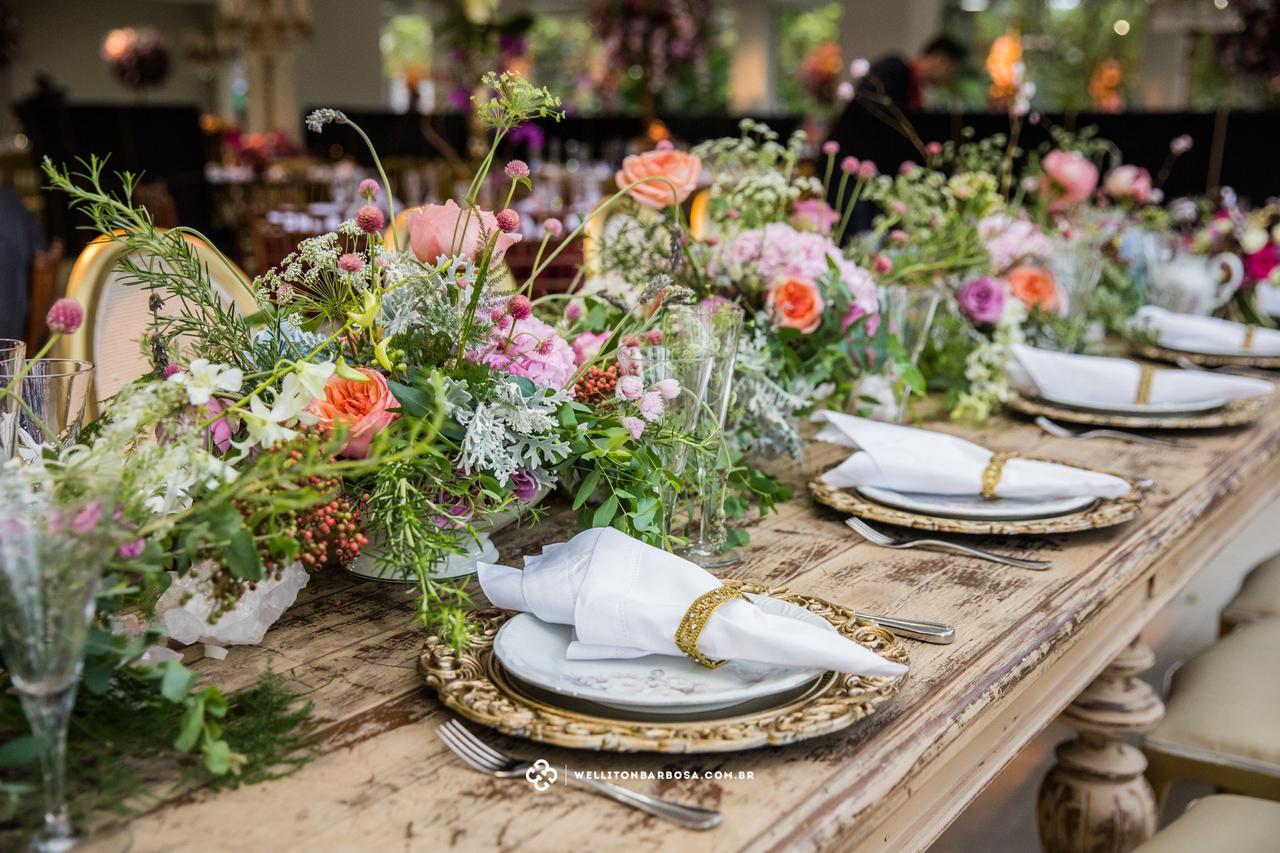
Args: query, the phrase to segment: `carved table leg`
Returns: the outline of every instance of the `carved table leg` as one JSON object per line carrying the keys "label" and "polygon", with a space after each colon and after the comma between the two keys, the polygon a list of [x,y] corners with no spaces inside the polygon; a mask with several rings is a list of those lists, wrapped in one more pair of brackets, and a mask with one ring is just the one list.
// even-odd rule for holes
{"label": "carved table leg", "polygon": [[1123,736],[1145,732],[1161,720],[1165,707],[1156,692],[1136,675],[1154,664],[1154,652],[1137,639],[1100,674],[1062,714],[1061,719],[1079,732],[1078,738],[1057,746],[1057,762],[1044,779],[1038,794],[1037,819],[1042,846],[1047,853],[1127,853],[1154,834],[1158,817],[1153,791],[1143,775],[1147,762],[1141,751],[1123,740]]}

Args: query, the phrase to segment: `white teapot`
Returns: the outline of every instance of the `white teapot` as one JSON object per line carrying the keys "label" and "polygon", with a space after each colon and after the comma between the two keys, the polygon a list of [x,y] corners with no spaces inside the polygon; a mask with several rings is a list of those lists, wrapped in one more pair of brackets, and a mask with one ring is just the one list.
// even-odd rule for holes
{"label": "white teapot", "polygon": [[1148,254],[1147,290],[1149,302],[1178,313],[1202,315],[1210,315],[1226,304],[1239,288],[1245,277],[1242,262],[1236,254],[1224,253],[1212,256],[1202,256],[1163,247]]}

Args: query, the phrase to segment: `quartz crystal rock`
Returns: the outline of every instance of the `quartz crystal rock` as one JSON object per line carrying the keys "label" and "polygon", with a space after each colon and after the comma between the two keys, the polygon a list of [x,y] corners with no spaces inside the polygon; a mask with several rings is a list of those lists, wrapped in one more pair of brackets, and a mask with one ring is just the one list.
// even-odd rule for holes
{"label": "quartz crystal rock", "polygon": [[224,613],[213,623],[207,620],[215,605],[208,595],[208,577],[215,564],[210,561],[204,561],[193,566],[185,576],[176,576],[171,585],[157,602],[156,611],[157,618],[172,638],[183,644],[203,643],[214,645],[255,645],[261,642],[266,632],[295,601],[299,592],[310,581],[307,572],[296,562],[284,569],[280,576],[259,581],[254,589],[245,592],[232,610]]}

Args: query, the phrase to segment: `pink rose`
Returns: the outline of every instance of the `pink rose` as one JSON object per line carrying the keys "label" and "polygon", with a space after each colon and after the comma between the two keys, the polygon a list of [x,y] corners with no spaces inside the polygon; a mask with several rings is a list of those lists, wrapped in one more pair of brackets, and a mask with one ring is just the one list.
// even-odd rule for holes
{"label": "pink rose", "polygon": [[840,220],[840,214],[835,210],[823,199],[802,199],[794,202],[791,223],[795,229],[813,231],[823,235],[831,235],[834,225]]}
{"label": "pink rose", "polygon": [[350,458],[367,458],[372,439],[400,416],[391,410],[398,407],[399,403],[390,391],[385,379],[378,371],[367,368],[355,368],[367,377],[367,381],[358,381],[334,375],[327,380],[324,390],[326,396],[314,400],[307,409],[318,418],[317,425],[323,430],[329,430],[339,423],[347,428],[346,443],[338,455]]}
{"label": "pink rose", "polygon": [[1152,193],[1152,178],[1146,169],[1131,165],[1122,165],[1112,170],[1107,176],[1104,183],[1104,188],[1109,196],[1116,199],[1129,198],[1138,203],[1145,203],[1150,200]]}
{"label": "pink rose", "polygon": [[234,431],[226,416],[219,417],[226,408],[226,404],[216,397],[212,397],[203,407],[204,411],[202,416],[208,418],[217,418],[208,426],[208,435],[213,446],[224,453],[229,451]]}
{"label": "pink rose", "polygon": [[580,366],[593,359],[610,336],[608,332],[583,332],[573,339],[572,346],[576,364]]}
{"label": "pink rose", "polygon": [[991,278],[984,277],[972,281],[963,286],[957,295],[957,300],[962,311],[970,317],[974,322],[982,324],[994,324],[1001,318],[1004,309],[1005,295],[1003,286],[997,281]]}
{"label": "pink rose", "polygon": [[500,232],[495,213],[472,209],[469,215],[451,199],[440,205],[428,205],[408,211],[407,221],[411,245],[415,256],[424,263],[433,263],[441,256],[461,256],[475,264],[483,250],[496,233],[497,238],[491,257],[491,264],[499,265],[509,248],[521,239],[521,234]]}
{"label": "pink rose", "polygon": [[1042,181],[1042,190],[1053,200],[1050,205],[1051,210],[1060,210],[1089,198],[1098,184],[1099,174],[1097,167],[1079,152],[1069,152],[1055,149],[1045,156],[1042,163],[1044,174]]}
{"label": "pink rose", "polygon": [[1280,262],[1280,253],[1274,243],[1268,242],[1263,248],[1243,257],[1243,264],[1246,281],[1255,284],[1266,279]]}
{"label": "pink rose", "polygon": [[639,402],[639,406],[640,412],[644,419],[650,421],[654,421],[661,417],[665,410],[665,405],[661,394],[656,391],[649,391],[644,393]]}

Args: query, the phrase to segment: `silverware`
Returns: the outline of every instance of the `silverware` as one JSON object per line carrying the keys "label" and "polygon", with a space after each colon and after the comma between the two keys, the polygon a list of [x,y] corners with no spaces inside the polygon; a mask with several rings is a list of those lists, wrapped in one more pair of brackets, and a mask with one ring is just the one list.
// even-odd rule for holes
{"label": "silverware", "polygon": [[[451,720],[436,729],[439,738],[455,755],[476,771],[497,778],[527,778],[536,788],[540,782],[543,788],[555,781],[555,770],[544,761],[536,762],[523,761],[507,755],[488,745],[456,720]],[[606,781],[580,777],[573,780],[589,790],[641,811],[670,821],[689,829],[706,830],[719,826],[723,815],[718,811],[683,804],[638,793]]]}
{"label": "silverware", "polygon": [[1184,357],[1178,357],[1175,361],[1178,367],[1187,370],[1243,376],[1247,377],[1272,379],[1272,375],[1262,368],[1254,368],[1243,365],[1227,365],[1212,367],[1198,364]]}
{"label": "silverware", "polygon": [[1100,438],[1110,438],[1145,445],[1172,448],[1185,448],[1191,446],[1186,443],[1170,439],[1164,439],[1109,429],[1092,429],[1085,431],[1077,432],[1061,425],[1044,416],[1037,416],[1034,422],[1045,432],[1056,437],[1085,439]]}
{"label": "silverware", "polygon": [[846,520],[846,525],[872,543],[886,548],[899,549],[923,548],[929,550],[944,550],[1000,564],[1040,571],[1046,570],[1052,567],[1052,563],[1048,561],[1032,560],[1002,555],[943,540],[923,539],[904,541],[893,538],[875,529],[857,517],[851,517]]}
{"label": "silverware", "polygon": [[955,638],[955,628],[951,625],[923,620],[910,619],[859,612],[855,612],[855,618],[867,619],[892,630],[895,635],[923,642],[938,644],[951,644]]}

